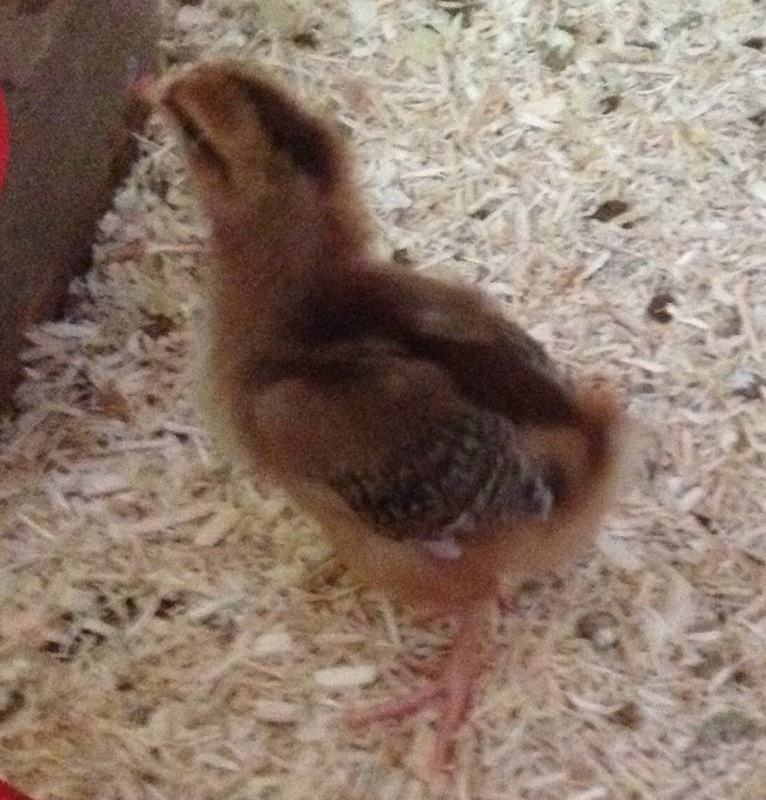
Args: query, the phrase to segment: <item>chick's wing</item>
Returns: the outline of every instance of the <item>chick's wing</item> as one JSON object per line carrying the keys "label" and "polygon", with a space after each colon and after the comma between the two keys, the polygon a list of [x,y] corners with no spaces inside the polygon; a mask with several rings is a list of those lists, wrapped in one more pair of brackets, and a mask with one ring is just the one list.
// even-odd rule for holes
{"label": "chick's wing", "polygon": [[274,381],[259,397],[256,419],[269,440],[269,447],[285,476],[322,482],[352,507],[364,522],[386,537],[430,541],[467,535],[519,517],[546,517],[554,501],[560,477],[554,468],[525,447],[519,428],[543,419],[558,420],[571,412],[570,403],[542,350],[535,342],[464,291],[444,292],[444,285],[380,271],[364,273],[352,292],[328,291],[321,302],[301,310],[296,320],[297,353],[258,369]]}

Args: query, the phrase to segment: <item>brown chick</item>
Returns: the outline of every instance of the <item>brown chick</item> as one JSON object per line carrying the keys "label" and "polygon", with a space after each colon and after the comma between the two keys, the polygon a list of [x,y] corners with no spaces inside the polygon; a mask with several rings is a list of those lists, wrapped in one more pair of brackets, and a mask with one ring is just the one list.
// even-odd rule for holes
{"label": "brown chick", "polygon": [[245,452],[253,468],[284,487],[320,523],[341,560],[363,580],[398,601],[432,613],[454,615],[460,622],[454,648],[441,673],[426,689],[350,717],[357,724],[386,717],[399,717],[437,703],[442,709],[432,767],[436,773],[448,766],[457,730],[465,714],[478,671],[482,628],[488,604],[496,598],[502,575],[528,576],[555,568],[582,552],[615,493],[628,422],[614,393],[604,387],[576,388],[559,374],[541,348],[481,293],[378,262],[371,253],[371,225],[352,175],[347,145],[336,127],[312,115],[262,72],[230,63],[202,64],[164,88],[160,102],[180,131],[188,163],[211,223],[213,256],[208,279],[209,321],[205,377],[209,417]]}

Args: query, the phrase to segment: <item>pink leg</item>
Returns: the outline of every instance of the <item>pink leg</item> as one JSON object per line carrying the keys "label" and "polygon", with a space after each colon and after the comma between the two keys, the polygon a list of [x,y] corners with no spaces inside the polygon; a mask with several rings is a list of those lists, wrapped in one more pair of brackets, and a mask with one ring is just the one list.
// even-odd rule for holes
{"label": "pink leg", "polygon": [[357,727],[381,720],[392,719],[396,720],[417,713],[434,706],[440,706],[441,715],[437,724],[435,749],[430,764],[429,772],[436,777],[449,768],[453,753],[455,739],[469,709],[474,687],[481,667],[481,642],[486,609],[483,604],[459,614],[460,624],[453,647],[439,676],[432,679],[429,685],[410,694],[383,702],[370,708],[346,715],[346,721],[349,725]]}

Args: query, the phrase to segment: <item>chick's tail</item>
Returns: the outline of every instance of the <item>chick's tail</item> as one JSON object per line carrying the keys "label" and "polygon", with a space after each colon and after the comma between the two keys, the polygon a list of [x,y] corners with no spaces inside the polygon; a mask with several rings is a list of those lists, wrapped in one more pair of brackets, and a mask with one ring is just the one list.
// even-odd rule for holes
{"label": "chick's tail", "polygon": [[579,406],[586,443],[587,467],[595,480],[603,483],[605,492],[614,497],[626,488],[630,475],[637,467],[637,423],[626,411],[620,398],[610,389],[600,386],[585,389],[579,397]]}
{"label": "chick's tail", "polygon": [[634,434],[634,421],[626,412],[618,395],[609,387],[597,386],[579,389],[575,396],[576,411],[574,421],[567,426],[537,427],[526,434],[527,444],[531,452],[542,454],[543,462],[550,474],[557,507],[562,517],[571,522],[574,517],[582,518],[584,530],[590,530],[592,523],[617,500],[626,487],[626,481],[636,465]]}

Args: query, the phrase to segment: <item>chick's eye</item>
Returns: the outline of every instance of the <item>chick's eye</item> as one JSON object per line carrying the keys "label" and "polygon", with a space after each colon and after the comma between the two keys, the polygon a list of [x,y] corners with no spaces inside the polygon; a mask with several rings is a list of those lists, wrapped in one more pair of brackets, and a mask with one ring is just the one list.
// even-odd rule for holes
{"label": "chick's eye", "polygon": [[182,117],[180,121],[180,127],[184,138],[188,146],[199,148],[207,144],[206,140],[199,126],[188,117]]}

